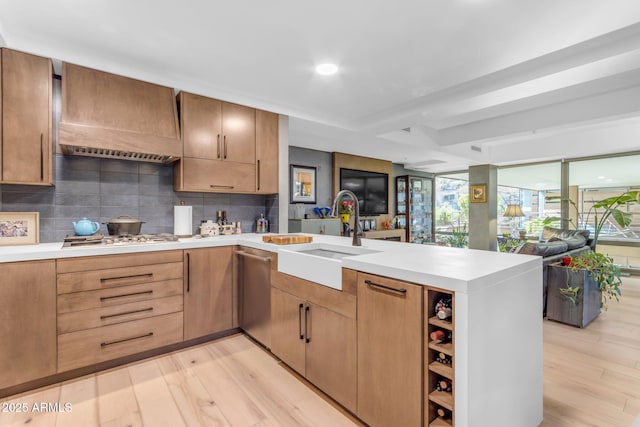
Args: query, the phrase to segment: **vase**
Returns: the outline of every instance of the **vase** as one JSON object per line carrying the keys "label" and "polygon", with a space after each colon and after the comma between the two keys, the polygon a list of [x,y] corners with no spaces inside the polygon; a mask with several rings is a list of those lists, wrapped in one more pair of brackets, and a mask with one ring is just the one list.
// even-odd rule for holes
{"label": "vase", "polygon": [[348,223],[350,219],[350,214],[346,213],[342,213],[344,214],[340,214],[341,222],[344,223]]}

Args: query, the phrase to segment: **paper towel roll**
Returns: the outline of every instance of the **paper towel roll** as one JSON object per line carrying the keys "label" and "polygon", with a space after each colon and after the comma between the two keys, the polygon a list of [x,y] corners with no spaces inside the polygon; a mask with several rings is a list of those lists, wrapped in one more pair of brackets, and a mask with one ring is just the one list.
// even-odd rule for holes
{"label": "paper towel roll", "polygon": [[174,234],[179,237],[192,237],[192,206],[185,206],[174,206]]}

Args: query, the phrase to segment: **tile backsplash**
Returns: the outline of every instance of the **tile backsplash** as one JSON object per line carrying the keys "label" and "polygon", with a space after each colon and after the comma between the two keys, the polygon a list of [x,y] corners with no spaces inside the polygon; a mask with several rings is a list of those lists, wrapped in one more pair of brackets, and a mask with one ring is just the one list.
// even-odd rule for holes
{"label": "tile backsplash", "polygon": [[[131,161],[56,155],[54,168],[55,187],[47,187],[4,184],[0,186],[0,211],[40,211],[40,243],[61,241],[67,234],[74,234],[72,222],[85,217],[102,223],[121,215],[129,215],[144,221],[141,233],[173,233],[173,207],[182,201],[193,207],[193,233],[198,232],[198,226],[203,219],[215,219],[217,210],[225,210],[230,221],[241,221],[243,232],[255,232],[255,220],[263,212],[270,222],[270,231],[278,232],[278,195],[254,195],[180,192],[173,191],[173,166]],[[107,234],[106,225],[101,225],[101,233]]]}

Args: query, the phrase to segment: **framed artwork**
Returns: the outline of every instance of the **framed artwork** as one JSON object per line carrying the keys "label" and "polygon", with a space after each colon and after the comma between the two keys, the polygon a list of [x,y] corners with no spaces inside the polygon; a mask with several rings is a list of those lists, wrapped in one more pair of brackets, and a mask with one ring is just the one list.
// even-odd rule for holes
{"label": "framed artwork", "polygon": [[291,193],[290,203],[316,203],[316,174],[317,168],[313,167],[296,165],[291,165],[290,187]]}
{"label": "framed artwork", "polygon": [[35,244],[39,243],[39,212],[0,212],[0,246],[28,244]]}
{"label": "framed artwork", "polygon": [[476,185],[470,185],[470,203],[487,203],[487,188],[486,184],[478,184]]}

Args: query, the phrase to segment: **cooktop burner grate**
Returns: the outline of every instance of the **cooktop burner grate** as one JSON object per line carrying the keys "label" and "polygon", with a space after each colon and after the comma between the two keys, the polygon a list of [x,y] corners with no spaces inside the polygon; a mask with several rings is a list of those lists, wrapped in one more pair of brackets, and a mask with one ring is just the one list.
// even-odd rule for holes
{"label": "cooktop burner grate", "polygon": [[178,239],[175,235],[167,233],[162,233],[160,234],[147,234],[131,235],[105,236],[100,234],[89,236],[68,236],[64,238],[63,248],[73,247],[94,246],[122,246],[140,244],[147,244],[173,242],[178,241]]}

